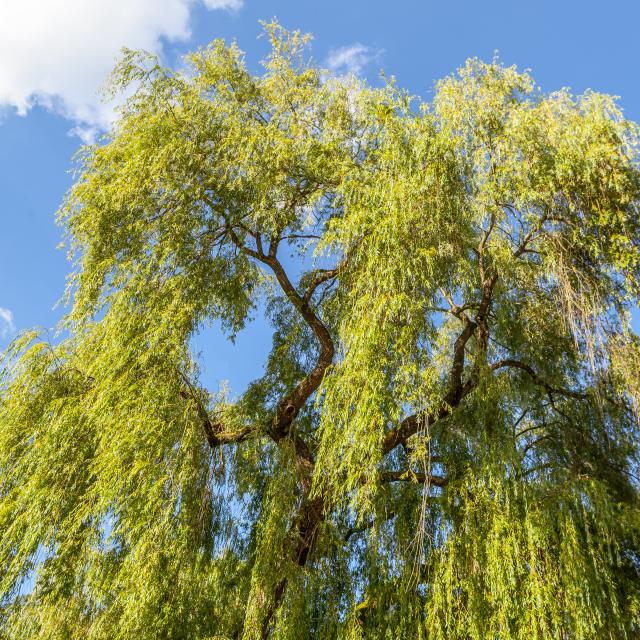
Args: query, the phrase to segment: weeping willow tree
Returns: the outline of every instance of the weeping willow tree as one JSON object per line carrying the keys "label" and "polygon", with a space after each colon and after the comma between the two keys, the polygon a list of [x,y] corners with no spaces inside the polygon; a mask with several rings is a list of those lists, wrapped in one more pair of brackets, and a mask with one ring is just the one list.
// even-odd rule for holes
{"label": "weeping willow tree", "polygon": [[[354,78],[332,77],[308,60],[306,36],[268,24],[272,47],[261,75],[250,74],[238,47],[218,41],[188,57],[186,71],[173,71],[146,54],[127,51],[113,74],[111,89],[129,95],[109,136],[80,152],[77,178],[59,212],[74,268],[69,280],[67,313],[57,342],[36,331],[20,335],[5,354],[0,390],[0,637],[7,640],[226,639],[561,639],[636,638],[640,632],[640,525],[638,463],[640,342],[630,323],[640,292],[640,175],[637,156],[638,130],[606,94],[541,93],[527,72],[475,59],[438,84],[429,104],[413,98],[389,80],[374,88]],[[194,336],[212,323],[231,337],[262,313],[273,328],[273,344],[260,377],[238,396],[206,390],[192,346]]]}

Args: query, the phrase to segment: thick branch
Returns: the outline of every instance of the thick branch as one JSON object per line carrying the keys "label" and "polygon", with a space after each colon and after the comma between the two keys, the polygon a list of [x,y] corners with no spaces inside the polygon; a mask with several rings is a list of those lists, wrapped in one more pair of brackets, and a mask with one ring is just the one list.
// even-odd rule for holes
{"label": "thick branch", "polygon": [[[252,234],[256,241],[256,250],[247,247],[227,220],[227,230],[232,241],[241,251],[269,267],[273,272],[282,290],[290,302],[294,305],[319,341],[320,351],[316,364],[312,371],[299,382],[294,389],[281,400],[269,430],[269,434],[276,443],[290,435],[289,427],[310,396],[317,390],[326,370],[332,362],[335,350],[332,338],[328,330],[308,303],[315,288],[336,275],[337,270],[324,270],[312,281],[304,295],[300,295],[290,280],[277,256],[277,249],[281,238],[274,234],[270,239],[268,251],[264,251],[260,234]],[[293,436],[292,438],[300,464],[306,468],[306,476],[310,477],[312,471],[313,457],[309,448],[300,437]]]}
{"label": "thick branch", "polygon": [[207,420],[203,424],[208,444],[212,448],[225,444],[239,443],[249,439],[255,435],[256,431],[251,427],[244,427],[236,431],[226,431],[221,423]]}
{"label": "thick branch", "polygon": [[252,426],[245,426],[233,431],[226,430],[224,426],[221,422],[211,420],[208,412],[197,395],[196,391],[191,382],[185,375],[181,375],[188,389],[180,392],[180,396],[185,399],[190,399],[195,403],[198,414],[202,422],[203,429],[208,443],[212,449],[222,445],[242,442],[256,435],[257,431]]}
{"label": "thick branch", "polygon": [[[270,268],[285,295],[298,311],[318,339],[320,352],[314,368],[280,401],[268,432],[275,443],[279,444],[286,439],[292,441],[296,455],[295,460],[303,490],[303,499],[296,517],[296,544],[284,553],[291,554],[290,559],[300,566],[305,566],[324,518],[324,501],[322,497],[310,498],[309,494],[314,468],[313,454],[304,440],[298,434],[290,432],[290,426],[300,410],[319,386],[326,370],[332,363],[335,350],[331,334],[308,303],[316,286],[336,275],[329,271],[315,278],[303,296],[299,294],[277,258],[277,250],[280,239],[276,234],[270,238],[268,253],[264,252],[260,234],[255,234],[256,250],[247,248],[231,227],[229,232],[233,241],[239,249]],[[263,620],[261,638],[268,638],[272,621],[281,604],[287,585],[287,579],[283,578],[275,588],[273,599]]]}
{"label": "thick branch", "polygon": [[308,303],[319,285],[336,277],[338,273],[338,268],[333,269],[319,269],[315,274],[302,297],[303,303]]}
{"label": "thick branch", "polygon": [[[488,275],[484,263],[484,248],[493,227],[493,221],[481,240],[478,251],[482,297],[479,304],[466,304],[462,306],[455,305],[452,299],[442,292],[452,307],[452,313],[463,322],[464,327],[454,344],[453,358],[450,373],[449,388],[439,408],[432,413],[423,413],[410,416],[403,421],[400,426],[387,434],[383,446],[383,453],[386,454],[415,434],[419,430],[420,422],[425,420],[432,424],[448,416],[475,387],[477,383],[477,367],[480,357],[486,350],[489,337],[487,319],[498,274]],[[480,351],[475,371],[465,383],[462,378],[465,365],[465,352],[467,344],[475,332],[479,328],[478,344]],[[477,308],[474,322],[468,318],[466,309]]]}
{"label": "thick branch", "polygon": [[476,386],[473,380],[463,383],[462,378],[465,360],[465,349],[477,326],[475,323],[463,317],[465,325],[463,330],[455,341],[453,359],[450,374],[449,389],[438,409],[431,413],[425,412],[409,416],[403,420],[399,427],[386,434],[383,446],[383,454],[387,454],[397,446],[419,431],[423,423],[432,424],[447,417],[460,403],[463,398]]}
{"label": "thick branch", "polygon": [[288,434],[288,428],[302,407],[319,386],[327,368],[331,365],[335,351],[333,341],[329,331],[311,308],[307,301],[297,292],[277,258],[270,255],[263,260],[272,270],[285,295],[297,309],[305,321],[315,334],[320,344],[320,352],[315,367],[289,394],[282,399],[277,409],[271,432],[273,438],[277,441]]}

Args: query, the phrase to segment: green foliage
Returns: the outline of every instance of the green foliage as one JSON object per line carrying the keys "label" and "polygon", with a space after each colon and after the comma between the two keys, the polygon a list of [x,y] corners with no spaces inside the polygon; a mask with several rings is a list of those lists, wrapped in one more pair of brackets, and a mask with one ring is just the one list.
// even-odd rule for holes
{"label": "green foliage", "polygon": [[[612,98],[599,94],[542,93],[527,73],[475,59],[437,85],[432,103],[421,103],[389,81],[375,89],[354,78],[333,78],[306,59],[308,37],[266,24],[272,47],[261,76],[249,74],[238,46],[217,41],[187,58],[188,70],[175,73],[148,55],[125,50],[108,91],[130,94],[110,135],[79,153],[77,178],[58,214],[75,267],[68,284],[69,313],[54,344],[41,332],[25,332],[6,351],[0,384],[0,637],[4,640],[279,638],[411,639],[560,638],[636,638],[640,629],[640,527],[638,464],[640,344],[629,323],[640,284],[640,181],[637,126],[625,119]],[[190,345],[195,334],[214,322],[231,338],[263,309],[275,332],[263,375],[236,399],[204,389]]]}

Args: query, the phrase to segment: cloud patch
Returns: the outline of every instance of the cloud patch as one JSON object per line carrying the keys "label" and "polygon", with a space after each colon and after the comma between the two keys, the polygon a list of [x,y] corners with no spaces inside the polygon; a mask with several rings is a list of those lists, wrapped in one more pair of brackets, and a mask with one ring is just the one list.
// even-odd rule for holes
{"label": "cloud patch", "polygon": [[90,0],[0,0],[0,107],[25,116],[34,105],[40,105],[75,122],[72,132],[88,140],[114,120],[114,108],[99,101],[98,91],[112,68],[122,47],[160,52],[164,41],[186,41],[190,36],[190,12],[200,2],[209,10],[235,11],[241,8],[243,0]]}
{"label": "cloud patch", "polygon": [[0,338],[5,339],[11,337],[15,333],[16,329],[14,322],[13,313],[8,309],[0,307]]}
{"label": "cloud patch", "polygon": [[379,61],[383,52],[364,45],[360,43],[353,43],[353,44],[330,50],[326,63],[329,70],[339,75],[347,75],[352,74],[357,76],[361,75],[366,67],[370,64]]}
{"label": "cloud patch", "polygon": [[240,9],[243,5],[243,0],[203,0],[204,5],[209,9],[212,10],[220,9],[225,10],[236,11]]}

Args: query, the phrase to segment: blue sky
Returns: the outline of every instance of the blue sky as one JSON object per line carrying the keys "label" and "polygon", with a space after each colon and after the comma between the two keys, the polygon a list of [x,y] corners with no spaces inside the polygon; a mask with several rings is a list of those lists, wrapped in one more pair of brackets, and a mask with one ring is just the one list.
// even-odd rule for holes
{"label": "blue sky", "polygon": [[[219,37],[237,40],[254,70],[267,49],[257,21],[276,17],[284,26],[314,33],[313,54],[320,63],[354,71],[375,81],[381,67],[412,92],[428,99],[435,81],[473,56],[491,58],[497,50],[503,62],[530,69],[538,82],[548,92],[567,85],[577,94],[588,88],[618,95],[628,117],[640,122],[640,39],[637,33],[640,22],[639,0],[474,1],[326,0],[322,2],[247,0],[0,0],[0,350],[17,331],[34,326],[53,327],[65,310],[53,307],[62,294],[69,268],[64,251],[57,249],[62,231],[54,225],[54,214],[71,182],[71,158],[81,143],[109,124],[112,108],[99,102],[95,94],[121,46],[156,50],[169,63],[175,63],[181,54]],[[268,352],[269,333],[260,323],[243,331],[234,347],[210,331],[198,341],[205,351],[206,380],[212,387],[221,378],[230,380],[232,389],[238,392],[249,379],[261,372],[254,355]]]}

